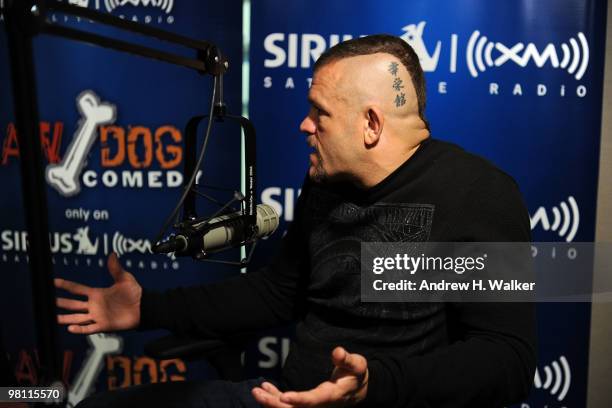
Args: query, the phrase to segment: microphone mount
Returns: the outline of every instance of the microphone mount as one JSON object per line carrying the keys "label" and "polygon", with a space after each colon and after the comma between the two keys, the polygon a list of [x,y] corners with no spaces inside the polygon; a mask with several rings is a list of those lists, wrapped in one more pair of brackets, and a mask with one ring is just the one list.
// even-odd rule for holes
{"label": "microphone mount", "polygon": [[[196,187],[195,181],[198,169],[201,168],[212,126],[213,121],[218,122],[230,121],[238,123],[244,135],[244,156],[243,177],[245,181],[245,195],[234,190],[234,197],[208,219],[211,220],[235,203],[240,201],[242,214],[231,222],[240,222],[244,239],[235,245],[240,246],[250,242],[254,242],[247,257],[236,262],[209,259],[212,253],[191,245],[184,249],[174,253],[175,256],[190,256],[197,260],[221,263],[241,267],[247,267],[254,252],[258,230],[257,223],[257,208],[255,203],[256,191],[256,133],[253,124],[245,117],[228,114],[223,97],[223,72],[215,77],[210,111],[208,115],[200,115],[192,117],[188,122],[185,128],[185,151],[183,193],[177,205],[165,222],[161,230],[153,240],[154,244],[151,250],[155,253],[166,252],[168,243],[161,240],[171,221],[177,217],[180,206],[184,206],[182,222],[175,222],[173,226],[179,235],[200,238],[210,230],[224,225],[225,221],[212,223],[205,231],[196,231],[191,226],[202,221],[197,216],[195,202],[196,194],[200,194]],[[198,126],[206,119],[208,119],[207,127],[199,158],[196,160]],[[192,238],[189,242],[195,242]]]}

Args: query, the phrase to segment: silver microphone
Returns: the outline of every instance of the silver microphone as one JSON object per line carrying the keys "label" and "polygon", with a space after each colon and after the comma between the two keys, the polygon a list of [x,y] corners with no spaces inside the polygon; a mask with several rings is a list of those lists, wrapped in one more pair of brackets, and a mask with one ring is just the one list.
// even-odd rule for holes
{"label": "silver microphone", "polygon": [[[259,204],[256,208],[256,217],[257,233],[252,237],[245,236],[245,218],[238,212],[219,216],[208,220],[193,224],[191,228],[194,232],[202,231],[206,228],[213,227],[201,237],[195,240],[187,233],[180,233],[163,242],[158,243],[151,248],[154,253],[159,253],[182,252],[188,249],[195,251],[203,251],[207,253],[215,252],[257,239],[269,236],[276,230],[279,224],[279,216],[271,206],[264,204]],[[218,222],[220,226],[215,226]]]}

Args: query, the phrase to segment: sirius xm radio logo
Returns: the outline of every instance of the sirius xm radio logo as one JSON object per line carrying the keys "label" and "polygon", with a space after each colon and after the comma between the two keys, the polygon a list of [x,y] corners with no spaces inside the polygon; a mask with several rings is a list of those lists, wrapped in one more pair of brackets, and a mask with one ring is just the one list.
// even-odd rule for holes
{"label": "sirius xm radio logo", "polygon": [[[557,43],[544,40],[537,41],[526,38],[520,38],[512,42],[496,40],[488,37],[476,29],[461,33],[449,33],[447,37],[436,37],[427,32],[429,22],[421,21],[404,25],[398,33],[402,39],[412,46],[419,58],[422,67],[425,72],[445,73],[463,75],[476,79],[483,79],[491,81],[485,85],[489,95],[507,95],[519,96],[530,94],[540,97],[550,95],[561,97],[571,96],[584,97],[587,93],[587,86],[573,81],[581,81],[588,72],[590,49],[587,37],[580,31],[567,34],[567,40]],[[323,35],[312,33],[269,33],[264,40],[264,49],[266,53],[263,63],[265,69],[290,68],[297,74],[280,78],[276,76],[268,75],[263,78],[263,87],[283,86],[286,90],[301,85],[310,86],[311,78],[297,78],[299,73],[294,69],[304,69],[300,75],[310,74],[310,68],[325,50],[342,41],[355,38],[355,34],[335,34]],[[511,75],[525,69],[544,70],[555,84],[539,83],[522,83],[513,81]],[[434,86],[438,93],[445,94],[453,90],[451,81],[442,79]],[[571,83],[559,83],[558,76],[552,77],[554,71],[562,71],[567,74],[559,79],[570,78]],[[502,77],[495,73],[502,68],[508,68]]]}
{"label": "sirius xm radio logo", "polygon": [[578,230],[580,220],[579,209],[576,201],[573,196],[568,196],[567,200],[561,201],[558,206],[554,206],[551,208],[540,206],[530,218],[531,228],[533,230],[539,226],[545,231],[552,231],[567,242],[572,242]]}
{"label": "sirius xm radio logo", "polygon": [[[149,239],[129,237],[118,231],[96,235],[91,231],[89,226],[77,227],[74,232],[65,232],[54,231],[49,234],[50,249],[52,254],[70,254],[94,256],[108,255],[110,252],[114,252],[121,256],[127,254],[135,254],[146,255],[151,254],[151,244]],[[28,236],[27,231],[21,231],[5,230],[0,232],[0,250],[8,252],[12,251],[19,252],[26,252],[28,247]]]}
{"label": "sirius xm radio logo", "polygon": [[[180,265],[173,254],[169,254],[163,257],[151,258],[144,263],[143,256],[151,255],[151,242],[145,238],[136,238],[132,236],[127,236],[118,230],[113,233],[106,232],[97,234],[87,225],[78,227],[72,231],[51,231],[48,236],[53,263],[68,266],[93,266],[104,268],[106,264],[106,257],[113,251],[124,258],[126,267],[133,266],[140,269],[178,269]],[[28,232],[24,230],[1,230],[0,235],[0,263],[14,263],[29,262],[27,255],[29,245],[28,238]]]}

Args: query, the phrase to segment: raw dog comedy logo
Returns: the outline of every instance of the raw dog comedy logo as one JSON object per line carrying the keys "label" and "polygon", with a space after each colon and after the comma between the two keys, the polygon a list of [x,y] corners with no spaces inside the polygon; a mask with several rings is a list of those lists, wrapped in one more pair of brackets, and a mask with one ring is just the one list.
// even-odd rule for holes
{"label": "raw dog comedy logo", "polygon": [[[182,162],[183,152],[181,131],[172,125],[164,125],[153,128],[141,125],[133,125],[123,126],[115,123],[117,116],[117,107],[112,103],[103,100],[93,91],[85,90],[76,97],[76,108],[80,115],[72,140],[62,156],[61,152],[64,122],[40,122],[41,146],[48,163],[45,173],[47,183],[62,196],[69,197],[79,194],[83,188],[147,188],[158,189],[166,187],[177,188],[183,184],[183,174],[177,168]],[[16,127],[10,122],[0,150],[0,164],[6,166],[19,157],[19,150]],[[98,139],[100,143],[100,149],[93,148]],[[99,162],[95,159],[98,152]],[[201,170],[198,174],[198,180],[201,176]]]}

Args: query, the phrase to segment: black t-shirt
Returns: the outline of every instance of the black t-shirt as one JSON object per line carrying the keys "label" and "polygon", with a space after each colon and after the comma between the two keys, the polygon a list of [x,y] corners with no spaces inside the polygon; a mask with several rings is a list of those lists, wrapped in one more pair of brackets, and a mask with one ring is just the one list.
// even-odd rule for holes
{"label": "black t-shirt", "polygon": [[177,333],[205,336],[227,336],[296,321],[296,334],[283,370],[284,385],[291,390],[309,389],[328,379],[333,368],[330,356],[334,347],[340,346],[367,357],[370,377],[365,405],[379,407],[417,407],[501,406],[524,399],[531,386],[535,367],[535,318],[533,304],[507,303],[363,303],[360,299],[360,242],[469,241],[530,241],[529,217],[516,183],[506,174],[484,159],[466,152],[456,145],[429,138],[395,171],[374,187],[364,190],[345,183],[317,183],[306,180],[295,211],[296,217],[282,241],[280,250],[268,267],[224,282],[197,287],[173,289],[162,294],[144,291],[141,306],[141,328],[163,327]]}

